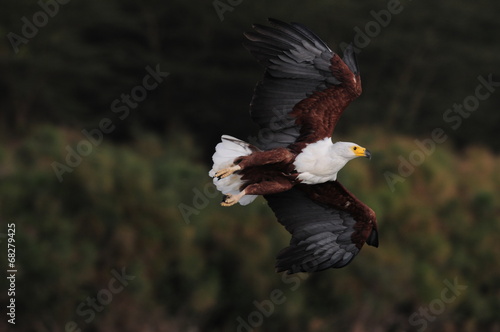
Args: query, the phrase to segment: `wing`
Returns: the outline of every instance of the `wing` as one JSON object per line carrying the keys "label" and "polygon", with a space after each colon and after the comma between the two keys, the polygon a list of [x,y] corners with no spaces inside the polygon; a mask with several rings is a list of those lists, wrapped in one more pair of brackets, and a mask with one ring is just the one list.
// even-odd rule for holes
{"label": "wing", "polygon": [[331,136],[338,119],[347,105],[361,93],[361,84],[355,55],[352,45],[346,48],[343,60],[326,45],[323,41],[307,28],[297,23],[288,24],[270,18],[271,27],[254,24],[254,32],[244,33],[249,41],[245,43],[246,47],[265,68],[264,79],[256,85],[250,107],[251,117],[261,127],[260,141],[255,143],[264,150],[291,145],[296,142],[310,143]]}
{"label": "wing", "polygon": [[280,223],[292,234],[290,246],[284,249],[278,254],[276,266],[278,272],[285,271],[289,273],[320,271],[329,268],[339,268],[348,264],[358,253],[365,242],[370,245],[378,247],[378,235],[375,215],[373,211],[347,191],[340,183],[334,181],[316,185],[299,185],[288,191],[277,194],[265,196]]}

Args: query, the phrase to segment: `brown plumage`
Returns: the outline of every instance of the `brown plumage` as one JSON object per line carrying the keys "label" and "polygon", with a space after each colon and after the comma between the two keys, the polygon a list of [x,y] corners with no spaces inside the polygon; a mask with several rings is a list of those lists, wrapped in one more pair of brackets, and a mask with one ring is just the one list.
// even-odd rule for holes
{"label": "brown plumage", "polygon": [[354,74],[347,66],[337,54],[333,54],[331,61],[331,69],[334,76],[342,83],[339,85],[334,85],[324,90],[316,91],[309,97],[299,102],[293,109],[290,115],[294,117],[296,124],[300,126],[300,134],[295,143],[311,143],[331,136],[340,117],[349,104],[361,94],[362,90],[359,74]]}
{"label": "brown plumage", "polygon": [[244,33],[249,41],[244,45],[266,69],[263,80],[257,84],[250,106],[251,117],[260,127],[259,138],[251,144],[224,135],[214,154],[214,166],[210,173],[217,187],[224,195],[223,205],[248,204],[258,195],[264,196],[280,221],[292,235],[290,246],[279,252],[276,266],[278,271],[286,271],[290,273],[322,270],[331,267],[342,267],[350,262],[366,241],[369,245],[378,246],[378,234],[375,213],[350,193],[336,180],[337,172],[351,159],[358,156],[371,156],[367,150],[352,143],[340,142],[333,144],[330,138],[341,115],[347,106],[361,94],[361,81],[352,45],[345,49],[343,58],[336,54],[310,30],[297,23],[288,24],[270,18],[271,26],[254,25],[254,32]]}

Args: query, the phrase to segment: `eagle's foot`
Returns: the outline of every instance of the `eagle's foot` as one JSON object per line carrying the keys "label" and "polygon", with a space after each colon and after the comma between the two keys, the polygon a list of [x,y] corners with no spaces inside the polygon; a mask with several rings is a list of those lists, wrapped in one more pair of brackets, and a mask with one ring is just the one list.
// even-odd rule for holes
{"label": "eagle's foot", "polygon": [[226,194],[223,197],[223,201],[221,202],[221,206],[231,206],[237,203],[245,194],[245,192],[243,191],[236,195]]}
{"label": "eagle's foot", "polygon": [[241,166],[237,165],[235,165],[218,171],[215,174],[215,178],[216,176],[219,180],[220,179],[224,178],[230,175],[239,170],[241,170]]}

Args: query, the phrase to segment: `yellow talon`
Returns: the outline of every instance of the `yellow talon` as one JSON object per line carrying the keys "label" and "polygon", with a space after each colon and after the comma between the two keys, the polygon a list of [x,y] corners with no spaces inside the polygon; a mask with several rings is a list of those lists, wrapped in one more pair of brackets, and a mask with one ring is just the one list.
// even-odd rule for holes
{"label": "yellow talon", "polygon": [[219,179],[221,179],[227,177],[237,171],[241,169],[241,167],[237,165],[234,166],[220,170],[215,173],[215,177]]}
{"label": "yellow talon", "polygon": [[221,202],[221,206],[231,206],[239,202],[240,199],[245,195],[245,191],[243,191],[236,195],[226,194],[223,197],[223,201]]}

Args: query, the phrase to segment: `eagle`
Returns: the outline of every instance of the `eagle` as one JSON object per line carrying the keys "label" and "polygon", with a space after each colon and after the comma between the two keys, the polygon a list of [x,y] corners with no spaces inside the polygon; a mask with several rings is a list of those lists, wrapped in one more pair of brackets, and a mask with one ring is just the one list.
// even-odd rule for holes
{"label": "eagle", "polygon": [[321,271],[330,268],[340,268],[350,263],[365,243],[378,248],[378,229],[374,211],[358,199],[337,181],[337,173],[351,160],[358,157],[372,157],[366,148],[351,142],[332,142],[332,135],[339,118],[348,105],[361,94],[362,89],[357,60],[352,44],[345,48],[342,58],[334,52],[314,33],[302,24],[269,19],[270,25],[253,24],[253,31],[244,33],[247,39],[244,45],[265,68],[264,78],[256,85],[250,105],[250,117],[260,127],[257,137],[252,144],[228,135],[223,135],[213,154],[213,166],[209,173],[216,187],[223,195],[222,206],[230,206],[237,203],[247,205],[260,195],[264,197],[280,223],[291,233],[290,245],[277,254],[276,271],[289,273]]}

